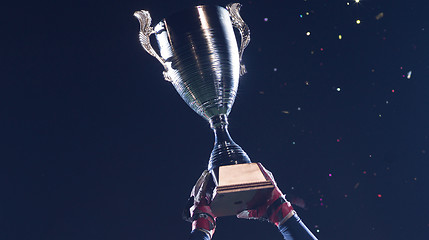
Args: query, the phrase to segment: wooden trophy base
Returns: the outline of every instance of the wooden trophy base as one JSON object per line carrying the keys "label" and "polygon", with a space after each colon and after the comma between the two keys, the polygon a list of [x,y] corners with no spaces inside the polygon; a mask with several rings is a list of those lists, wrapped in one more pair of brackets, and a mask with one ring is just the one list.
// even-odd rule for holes
{"label": "wooden trophy base", "polygon": [[213,171],[212,172],[216,186],[210,206],[213,213],[216,217],[235,215],[244,210],[254,208],[264,203],[271,193],[275,186],[266,175],[261,164],[259,163],[245,163],[241,164],[221,166]]}

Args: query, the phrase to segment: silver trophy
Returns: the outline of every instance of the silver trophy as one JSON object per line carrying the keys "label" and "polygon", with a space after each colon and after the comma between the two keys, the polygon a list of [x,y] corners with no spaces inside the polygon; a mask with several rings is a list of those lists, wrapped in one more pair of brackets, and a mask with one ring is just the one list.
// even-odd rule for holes
{"label": "silver trophy", "polygon": [[[243,52],[250,40],[250,30],[239,14],[241,3],[231,3],[227,7],[200,5],[174,14],[160,21],[155,27],[151,27],[151,18],[148,11],[135,11],[134,16],[140,21],[140,30],[139,37],[142,47],[162,64],[164,68],[163,75],[166,81],[171,82],[184,101],[196,112],[208,121],[215,134],[215,141],[208,165],[208,169],[212,174],[215,186],[211,206],[212,210],[216,216],[234,215],[243,210],[254,207],[262,203],[274,187],[262,170],[262,165],[258,163],[252,163],[246,153],[232,139],[228,131],[228,117],[237,94],[239,79],[246,71],[242,61]],[[156,37],[160,54],[151,47],[150,37],[153,33]],[[241,38],[240,48],[238,48],[234,32],[233,25],[240,32]]]}

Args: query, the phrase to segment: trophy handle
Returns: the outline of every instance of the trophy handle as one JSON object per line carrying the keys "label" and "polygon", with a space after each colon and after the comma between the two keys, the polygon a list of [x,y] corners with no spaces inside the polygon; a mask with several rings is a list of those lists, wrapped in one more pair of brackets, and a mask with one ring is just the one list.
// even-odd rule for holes
{"label": "trophy handle", "polygon": [[245,48],[246,48],[250,41],[250,30],[246,23],[244,22],[239,13],[241,7],[241,3],[231,3],[226,6],[226,8],[229,12],[232,20],[232,25],[239,30],[241,37],[241,43],[239,51],[240,69],[240,76],[244,75],[247,72],[244,64],[242,64],[242,56]]}
{"label": "trophy handle", "polygon": [[154,57],[163,65],[164,69],[163,73],[164,79],[171,82],[171,78],[168,73],[168,68],[166,62],[163,58],[158,55],[151,45],[150,40],[150,36],[155,33],[154,29],[150,26],[152,21],[149,11],[141,10],[141,11],[137,11],[133,14],[138,20],[140,24],[140,26],[139,39],[142,46],[148,53]]}

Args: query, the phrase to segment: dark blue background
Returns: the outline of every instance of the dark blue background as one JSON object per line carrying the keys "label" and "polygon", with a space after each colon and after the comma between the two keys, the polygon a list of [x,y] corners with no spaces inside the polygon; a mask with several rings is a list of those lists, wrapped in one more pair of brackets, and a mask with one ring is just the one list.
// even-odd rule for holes
{"label": "dark blue background", "polygon": [[[181,211],[194,182],[206,167],[213,142],[213,135],[207,123],[186,106],[170,84],[162,79],[162,66],[142,49],[138,41],[138,22],[133,16],[134,10],[149,9],[155,23],[177,10],[202,3],[226,5],[228,1],[151,1],[15,1],[1,4],[0,97],[0,239],[10,240],[97,239],[186,239],[190,230],[189,224],[181,220]],[[321,239],[429,239],[428,175],[429,163],[429,91],[428,4],[424,1],[363,0],[359,3],[335,0],[279,1],[244,1],[241,14],[251,29],[251,43],[243,55],[248,72],[241,80],[238,96],[230,117],[230,131],[235,141],[241,145],[254,162],[259,161],[273,172],[280,187],[294,203],[305,201],[305,208],[295,207],[310,229]],[[231,218],[220,218],[214,239],[281,239],[281,235],[270,224]],[[379,20],[375,18],[381,11],[385,16]],[[408,71],[412,71],[411,79],[406,78]]]}

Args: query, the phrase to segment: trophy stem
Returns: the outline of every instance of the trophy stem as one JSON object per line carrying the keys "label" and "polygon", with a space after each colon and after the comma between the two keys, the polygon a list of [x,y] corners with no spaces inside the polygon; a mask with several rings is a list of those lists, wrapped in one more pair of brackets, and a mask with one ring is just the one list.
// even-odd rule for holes
{"label": "trophy stem", "polygon": [[220,166],[227,165],[239,164],[244,163],[251,163],[250,159],[240,146],[233,141],[228,131],[227,124],[228,126],[227,116],[224,114],[214,116],[214,117],[210,119],[210,123],[215,135],[215,140],[214,149],[212,150],[209,162],[208,169],[210,171]]}

